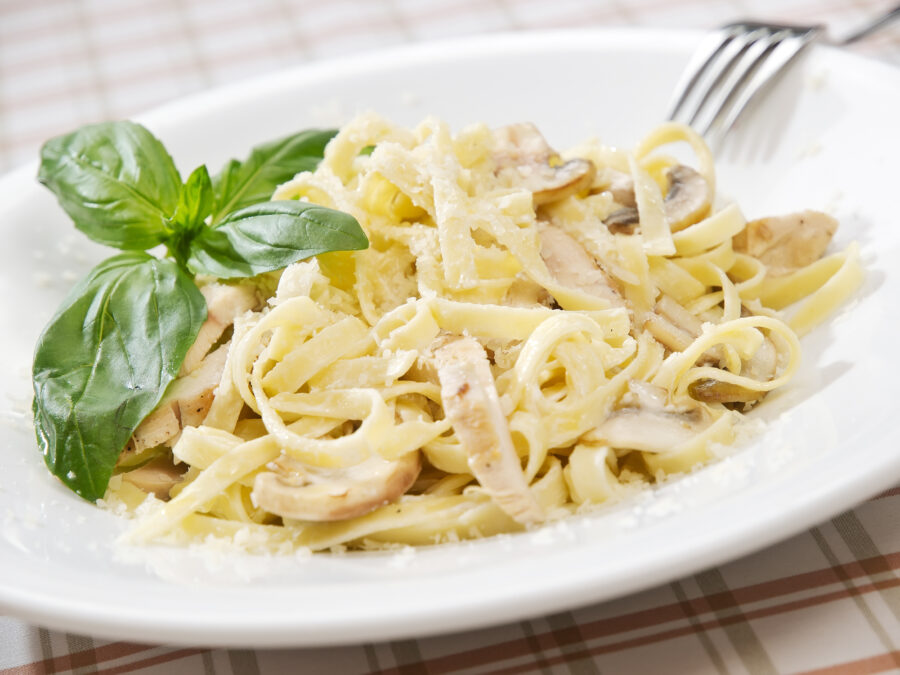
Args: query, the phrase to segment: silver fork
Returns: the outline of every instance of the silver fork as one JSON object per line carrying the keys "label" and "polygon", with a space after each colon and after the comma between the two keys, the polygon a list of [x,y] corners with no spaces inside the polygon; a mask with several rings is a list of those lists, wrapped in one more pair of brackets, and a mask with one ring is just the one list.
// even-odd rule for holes
{"label": "silver fork", "polygon": [[[676,87],[667,119],[688,123],[711,142],[721,140],[753,98],[790,65],[804,49],[823,35],[824,26],[793,26],[743,21],[726,25],[707,36],[695,52]],[[900,15],[900,4],[863,28],[836,44],[848,44],[864,37]]]}

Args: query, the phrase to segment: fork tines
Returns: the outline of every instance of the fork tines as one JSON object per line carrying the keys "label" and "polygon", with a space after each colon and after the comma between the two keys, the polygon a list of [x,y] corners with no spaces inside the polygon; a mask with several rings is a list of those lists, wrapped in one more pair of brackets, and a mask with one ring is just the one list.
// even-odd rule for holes
{"label": "fork tines", "polygon": [[728,24],[706,38],[692,57],[677,87],[668,119],[682,121],[692,126],[704,136],[719,136],[729,130],[750,100],[822,32],[823,26],[792,26],[747,22]]}

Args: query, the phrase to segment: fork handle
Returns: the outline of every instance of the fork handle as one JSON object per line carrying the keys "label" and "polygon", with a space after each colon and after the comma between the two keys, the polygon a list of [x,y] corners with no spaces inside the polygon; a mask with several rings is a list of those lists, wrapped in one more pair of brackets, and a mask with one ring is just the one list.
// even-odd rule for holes
{"label": "fork handle", "polygon": [[838,45],[847,45],[862,39],[894,20],[900,17],[900,3],[891,10],[882,16],[841,40]]}

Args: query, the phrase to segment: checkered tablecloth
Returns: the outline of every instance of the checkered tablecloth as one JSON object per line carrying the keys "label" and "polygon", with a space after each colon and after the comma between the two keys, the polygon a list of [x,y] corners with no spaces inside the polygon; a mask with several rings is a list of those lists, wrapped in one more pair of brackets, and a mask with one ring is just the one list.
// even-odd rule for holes
{"label": "checkered tablecloth", "polygon": [[[52,631],[0,616],[0,673],[238,673],[517,673],[853,673],[900,672],[900,488],[893,489],[805,533],[756,554],[641,593],[587,608],[474,632],[419,639],[333,648],[284,650],[214,650],[136,645]],[[99,119],[128,117],[195,91],[292,65],[389,45],[493,31],[621,25],[705,28],[748,16],[792,23],[826,23],[837,40],[897,2],[891,0],[433,0],[0,0],[0,172],[36,158],[40,143],[48,137]],[[851,49],[900,66],[900,21]]]}

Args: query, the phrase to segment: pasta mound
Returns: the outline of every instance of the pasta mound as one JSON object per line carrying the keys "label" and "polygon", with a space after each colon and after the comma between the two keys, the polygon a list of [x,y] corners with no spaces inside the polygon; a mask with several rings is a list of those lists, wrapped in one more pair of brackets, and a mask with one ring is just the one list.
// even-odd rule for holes
{"label": "pasta mound", "polygon": [[[369,113],[355,118],[332,140],[317,171],[302,173],[278,189],[274,198],[307,200],[353,214],[370,238],[369,250],[325,254],[293,265],[279,275],[247,291],[261,301],[255,312],[240,307],[227,348],[218,352],[217,388],[201,425],[183,427],[171,449],[149,449],[178,470],[143,508],[127,538],[135,542],[234,537],[266,550],[362,548],[428,544],[512,532],[613,500],[670,475],[686,472],[711,459],[714,445],[731,443],[743,413],[789,379],[799,363],[798,335],[810,330],[853,292],[862,278],[856,245],[822,258],[836,225],[827,215],[811,212],[747,222],[734,204],[716,208],[713,159],[700,137],[684,125],[664,124],[628,153],[590,141],[561,155],[528,123],[495,130],[476,124],[452,136],[446,123],[430,118],[408,131]],[[139,478],[146,464],[113,480],[109,497],[137,504],[148,489]],[[692,168],[659,151],[673,142],[687,142],[696,157]]]}

